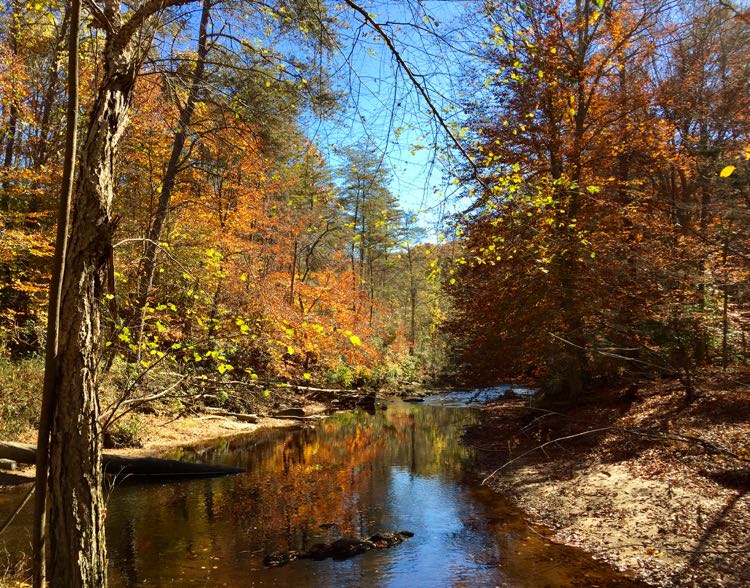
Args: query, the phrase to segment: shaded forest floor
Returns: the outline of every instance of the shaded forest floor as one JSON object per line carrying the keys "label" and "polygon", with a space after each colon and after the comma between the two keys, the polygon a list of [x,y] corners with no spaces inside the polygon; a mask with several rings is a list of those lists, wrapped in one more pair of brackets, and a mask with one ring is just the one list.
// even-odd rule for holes
{"label": "shaded forest floor", "polygon": [[[500,401],[485,407],[480,424],[466,431],[466,443],[478,449],[478,469],[484,477],[502,467],[487,483],[513,500],[535,521],[551,528],[557,541],[579,547],[644,581],[657,586],[750,586],[750,407],[750,390],[736,383],[714,381],[710,390],[704,389],[696,400],[688,405],[676,384],[656,383],[635,394],[622,391],[597,392],[576,407],[529,408],[523,400]],[[547,442],[546,446],[503,467],[506,463]]]}

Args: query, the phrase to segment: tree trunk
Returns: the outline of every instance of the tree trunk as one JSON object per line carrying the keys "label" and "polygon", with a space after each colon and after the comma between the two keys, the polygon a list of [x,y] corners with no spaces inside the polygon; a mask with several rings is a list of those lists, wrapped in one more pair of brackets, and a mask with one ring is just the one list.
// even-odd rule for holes
{"label": "tree trunk", "polygon": [[298,249],[298,242],[295,238],[293,246],[293,252],[291,260],[290,275],[290,280],[289,303],[291,306],[294,302],[295,282],[297,269]]}
{"label": "tree trunk", "polygon": [[729,242],[727,236],[724,242],[722,258],[723,272],[722,294],[723,298],[722,307],[722,366],[723,370],[727,369],[729,361],[728,332],[729,332],[728,308],[729,290],[729,273],[727,265]]}
{"label": "tree trunk", "polygon": [[141,325],[139,331],[139,344],[142,337],[143,321],[145,314],[144,308],[154,281],[159,242],[169,213],[171,198],[183,153],[187,132],[191,122],[204,74],[206,57],[208,52],[207,33],[211,5],[210,0],[204,0],[200,24],[197,55],[195,67],[185,105],[180,111],[178,126],[174,136],[171,155],[162,180],[159,202],[153,222],[150,227],[145,245],[143,269],[140,282],[137,302],[141,315]]}
{"label": "tree trunk", "polygon": [[36,485],[32,539],[33,555],[33,581],[35,587],[42,587],[46,580],[46,528],[50,433],[57,401],[57,390],[60,320],[60,307],[63,273],[65,264],[70,222],[70,212],[74,183],[77,146],[79,65],[78,59],[79,45],[80,0],[72,0],[65,14],[65,22],[72,21],[68,43],[68,102],[66,116],[66,141],[62,183],[58,208],[56,239],[48,306],[43,389],[37,443],[39,450],[36,456]]}
{"label": "tree trunk", "polygon": [[100,310],[105,280],[105,267],[111,252],[111,217],[116,149],[125,127],[139,65],[135,42],[114,43],[109,35],[104,54],[105,71],[88,125],[87,135],[81,151],[79,173],[62,289],[60,343],[58,377],[58,401],[51,427],[49,510],[50,540],[50,576],[54,585],[67,587],[106,586],[106,554],[104,528],[105,505],[102,490],[100,425],[97,391],[97,361],[101,343]]}
{"label": "tree trunk", "polygon": [[409,292],[410,314],[409,347],[409,354],[414,356],[416,344],[416,312],[418,291],[414,273],[414,264],[412,248],[407,245],[407,256],[409,272]]}
{"label": "tree trunk", "polygon": [[53,111],[53,107],[56,106],[55,96],[60,79],[60,69],[58,62],[61,54],[65,48],[65,41],[68,29],[69,16],[67,10],[60,26],[60,32],[51,59],[49,76],[46,81],[44,95],[42,101],[42,112],[39,126],[38,141],[34,153],[34,167],[39,167],[45,164],[49,158],[48,146],[50,139],[50,121]]}
{"label": "tree trunk", "polygon": [[[3,166],[8,174],[11,170],[13,163],[14,156],[18,122],[18,104],[15,96],[11,96],[10,101],[8,125],[3,135],[7,138],[3,160]],[[18,2],[11,3],[10,25],[8,34],[9,45],[13,55],[17,55],[18,51],[18,15],[20,11],[20,7]],[[10,212],[11,208],[11,196],[10,194],[11,184],[10,180],[6,177],[1,186],[0,208],[5,212]]]}

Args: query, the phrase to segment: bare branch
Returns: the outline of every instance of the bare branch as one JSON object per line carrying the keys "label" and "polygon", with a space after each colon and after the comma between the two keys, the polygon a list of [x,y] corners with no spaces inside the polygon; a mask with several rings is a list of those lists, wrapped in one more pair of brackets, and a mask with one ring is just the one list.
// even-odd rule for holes
{"label": "bare branch", "polygon": [[428,93],[423,84],[418,81],[417,77],[395,46],[391,37],[372,17],[367,11],[351,0],[343,0],[349,7],[362,16],[364,20],[383,40],[401,68],[405,71],[409,79],[425,101],[439,125],[445,132],[455,146],[470,165],[472,169],[472,177],[486,189],[490,189],[481,177],[479,171],[479,167],[451,129]]}

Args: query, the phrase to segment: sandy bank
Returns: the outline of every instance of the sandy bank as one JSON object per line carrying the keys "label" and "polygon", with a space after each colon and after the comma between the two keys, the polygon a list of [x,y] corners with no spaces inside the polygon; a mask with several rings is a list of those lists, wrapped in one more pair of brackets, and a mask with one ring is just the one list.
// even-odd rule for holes
{"label": "sandy bank", "polygon": [[[701,444],[648,439],[619,431],[604,431],[556,442],[504,468],[487,483],[509,497],[535,521],[553,530],[553,540],[583,548],[594,556],[655,586],[750,587],[750,463],[716,454]],[[683,404],[679,393],[662,387],[643,392],[626,403],[616,397],[594,399],[578,411],[558,409],[558,415],[525,409],[523,402],[499,403],[485,409],[482,424],[467,432],[467,442],[480,450],[479,471],[485,475],[527,451],[550,440],[608,426],[696,436],[745,457],[750,443],[750,394],[745,390],[713,390],[690,405]]]}
{"label": "sandy bank", "polygon": [[[163,457],[173,449],[219,438],[250,433],[262,429],[300,426],[300,421],[262,417],[255,423],[241,422],[234,418],[211,415],[182,416],[178,418],[172,415],[153,415],[145,414],[139,416],[141,432],[139,436],[143,447],[119,449],[105,449],[109,453],[137,457]],[[0,471],[0,487],[32,482],[34,478],[34,466],[19,464],[19,469],[12,471]],[[306,416],[321,415],[327,408],[321,403],[308,403],[303,406]],[[30,437],[20,440],[32,444],[34,439]]]}

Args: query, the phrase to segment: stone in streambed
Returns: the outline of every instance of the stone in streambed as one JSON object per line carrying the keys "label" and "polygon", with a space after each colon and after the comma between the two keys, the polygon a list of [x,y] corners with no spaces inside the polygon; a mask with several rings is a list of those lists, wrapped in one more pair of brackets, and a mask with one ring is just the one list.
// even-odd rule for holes
{"label": "stone in streambed", "polygon": [[378,549],[389,548],[401,543],[408,538],[413,537],[414,533],[407,531],[400,531],[396,532],[380,533],[371,536],[368,540],[371,543]]}
{"label": "stone in streambed", "polygon": [[309,557],[308,552],[291,550],[289,551],[274,552],[264,557],[263,564],[268,567],[279,567],[285,565],[290,562],[299,559],[305,559]]}
{"label": "stone in streambed", "polygon": [[363,539],[355,537],[344,537],[336,540],[331,543],[319,543],[312,545],[308,551],[295,551],[277,552],[267,555],[262,562],[268,567],[275,567],[282,566],[297,559],[313,559],[319,561],[331,558],[335,560],[344,560],[374,549],[383,549],[392,547],[401,543],[415,534],[408,531],[390,532],[378,533],[367,539]]}
{"label": "stone in streambed", "polygon": [[364,540],[357,538],[350,538],[344,537],[331,543],[328,550],[329,556],[336,560],[341,560],[349,558],[374,548],[376,546],[368,540]]}

